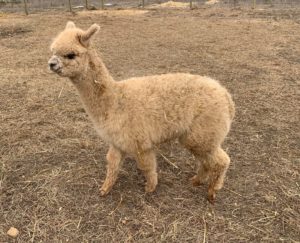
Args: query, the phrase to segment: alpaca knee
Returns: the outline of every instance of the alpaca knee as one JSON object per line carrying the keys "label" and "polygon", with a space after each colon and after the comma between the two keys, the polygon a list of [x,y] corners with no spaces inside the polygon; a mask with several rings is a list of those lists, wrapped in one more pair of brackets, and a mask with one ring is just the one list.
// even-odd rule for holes
{"label": "alpaca knee", "polygon": [[148,192],[153,192],[155,189],[158,182],[156,168],[157,164],[156,163],[156,157],[154,152],[149,152],[145,153],[142,153],[138,154],[137,159],[137,164],[138,168],[142,171],[146,180],[145,191]]}
{"label": "alpaca knee", "polygon": [[225,176],[230,163],[230,159],[226,152],[221,149],[219,149],[211,158],[211,159],[210,182],[208,190],[208,200],[213,204],[216,196],[216,192],[222,188],[224,183]]}
{"label": "alpaca knee", "polygon": [[137,166],[140,170],[148,172],[152,171],[156,171],[156,157],[155,153],[151,151],[152,152],[146,152],[140,153],[136,156],[137,158]]}
{"label": "alpaca knee", "polygon": [[230,163],[230,159],[226,152],[222,150],[222,153],[220,161],[220,173],[218,179],[215,184],[215,190],[220,190],[223,186],[226,174]]}
{"label": "alpaca knee", "polygon": [[118,150],[112,147],[111,146],[106,156],[107,161],[111,163],[116,163],[121,160],[122,155],[121,154]]}

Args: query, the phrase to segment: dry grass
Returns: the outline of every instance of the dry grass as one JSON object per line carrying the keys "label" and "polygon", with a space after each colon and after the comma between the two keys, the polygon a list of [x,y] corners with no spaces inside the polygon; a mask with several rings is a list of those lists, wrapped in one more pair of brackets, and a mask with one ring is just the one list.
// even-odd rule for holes
{"label": "dry grass", "polygon": [[189,8],[189,3],[184,2],[168,1],[166,2],[165,2],[158,4],[153,4],[147,7],[148,8],[174,8],[178,9],[183,8]]}
{"label": "dry grass", "polygon": [[[0,242],[161,242],[300,242],[300,163],[299,90],[300,62],[299,29],[300,11],[295,8],[290,15],[284,10],[253,11],[214,9],[209,8],[191,11],[166,9],[150,11],[141,15],[112,14],[70,15],[52,12],[32,15],[25,17],[21,15],[1,16],[0,21],[1,44],[0,88],[0,117],[1,121],[0,142]],[[135,76],[179,71],[207,75],[220,80],[231,92],[237,105],[237,114],[232,131],[224,146],[233,159],[224,189],[219,193],[214,207],[206,202],[206,187],[193,188],[188,180],[193,174],[194,158],[175,143],[160,146],[158,155],[160,182],[156,192],[144,195],[143,177],[136,168],[134,161],[127,160],[112,192],[105,198],[101,198],[98,191],[105,174],[105,154],[108,147],[98,137],[85,113],[71,84],[66,80],[62,80],[47,70],[47,63],[50,53],[48,48],[52,38],[63,28],[67,20],[74,20],[81,28],[97,21],[102,27],[95,44],[116,80]],[[12,240],[5,234],[12,225],[21,232],[16,240]]]}
{"label": "dry grass", "polygon": [[95,17],[104,16],[112,17],[119,16],[133,16],[146,14],[149,11],[137,9],[122,9],[120,10],[112,10],[108,11],[104,10],[88,11],[84,11],[78,12],[78,15],[81,16],[89,16],[94,15]]}

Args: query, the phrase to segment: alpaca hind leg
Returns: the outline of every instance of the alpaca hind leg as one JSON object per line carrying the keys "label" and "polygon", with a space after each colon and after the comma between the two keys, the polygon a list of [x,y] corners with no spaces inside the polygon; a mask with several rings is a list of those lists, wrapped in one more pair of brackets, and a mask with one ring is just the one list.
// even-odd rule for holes
{"label": "alpaca hind leg", "polygon": [[208,194],[208,198],[209,202],[213,204],[215,200],[216,196],[216,192],[222,188],[224,183],[225,176],[230,163],[230,159],[226,152],[220,148],[218,148],[213,154],[209,156],[210,158],[210,170],[209,181]]}
{"label": "alpaca hind leg", "polygon": [[145,191],[147,192],[151,192],[155,191],[156,187],[158,182],[156,169],[157,165],[156,160],[156,156],[154,152],[155,151],[149,151],[145,152],[142,152],[138,153],[137,158],[137,164],[138,168],[142,171],[146,180]]}
{"label": "alpaca hind leg", "polygon": [[193,186],[199,186],[203,184],[208,180],[209,174],[209,168],[206,161],[205,157],[201,157],[195,154],[193,155],[195,155],[197,159],[199,164],[198,165],[197,174],[193,176],[190,180],[191,181]]}
{"label": "alpaca hind leg", "polygon": [[100,192],[101,196],[103,196],[107,195],[112,188],[116,181],[119,173],[120,168],[120,164],[122,160],[122,156],[123,157],[120,151],[112,146],[110,146],[109,150],[106,156],[107,160],[107,168],[106,177],[104,182],[101,188],[100,187]]}

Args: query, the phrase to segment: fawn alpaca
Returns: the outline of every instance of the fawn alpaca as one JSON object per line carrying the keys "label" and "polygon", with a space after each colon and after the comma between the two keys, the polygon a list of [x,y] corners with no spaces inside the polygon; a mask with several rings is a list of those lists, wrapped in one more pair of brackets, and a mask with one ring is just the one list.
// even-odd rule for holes
{"label": "fawn alpaca", "polygon": [[73,22],[68,22],[66,28],[56,37],[51,46],[52,56],[49,61],[49,66],[52,71],[63,77],[68,77],[77,89],[83,104],[101,138],[111,145],[107,154],[107,169],[106,178],[100,190],[101,195],[105,195],[111,190],[118,176],[121,161],[127,156],[132,156],[136,159],[138,168],[143,172],[146,180],[145,192],[154,192],[158,181],[157,177],[155,148],[158,144],[171,139],[178,139],[182,145],[193,153],[197,159],[198,169],[195,176],[190,179],[195,186],[208,181],[208,198],[210,202],[214,201],[216,192],[222,188],[226,172],[230,162],[228,155],[222,150],[221,145],[230,129],[235,109],[230,94],[216,81],[207,77],[179,73],[142,77],[137,77],[117,82],[112,78],[101,59],[91,47],[91,40],[101,27],[95,24],[85,31],[77,28]]}

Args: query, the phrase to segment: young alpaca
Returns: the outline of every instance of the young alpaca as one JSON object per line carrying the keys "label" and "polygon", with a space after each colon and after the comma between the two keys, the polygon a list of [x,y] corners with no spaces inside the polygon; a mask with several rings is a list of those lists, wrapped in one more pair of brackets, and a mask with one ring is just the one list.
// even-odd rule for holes
{"label": "young alpaca", "polygon": [[125,156],[133,156],[137,161],[138,168],[143,172],[146,180],[145,192],[153,192],[157,184],[155,145],[165,141],[178,138],[181,144],[192,152],[198,160],[199,166],[197,173],[191,180],[194,186],[209,181],[208,198],[210,202],[214,201],[217,190],[222,188],[225,175],[230,162],[228,155],[222,150],[221,145],[230,128],[234,113],[234,105],[230,95],[218,82],[207,77],[179,73],[135,78],[117,82],[111,77],[101,59],[90,46],[91,38],[101,28],[95,24],[86,31],[76,28],[74,22],[68,22],[65,30],[58,35],[50,47],[53,55],[49,61],[49,65],[51,70],[63,77],[69,77],[77,89],[85,108],[102,139],[110,144],[107,156],[107,171],[106,178],[100,190],[102,197],[110,191],[116,180],[119,172],[121,162]]}

